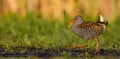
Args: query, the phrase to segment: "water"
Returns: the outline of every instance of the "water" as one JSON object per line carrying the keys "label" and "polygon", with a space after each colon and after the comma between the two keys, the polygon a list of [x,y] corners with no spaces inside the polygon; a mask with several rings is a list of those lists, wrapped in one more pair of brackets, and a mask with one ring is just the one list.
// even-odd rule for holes
{"label": "water", "polygon": [[44,58],[40,57],[31,56],[29,57],[0,57],[0,59],[120,59],[120,56],[98,56],[90,57],[92,56],[86,57],[74,57],[62,56],[50,57],[42,57]]}

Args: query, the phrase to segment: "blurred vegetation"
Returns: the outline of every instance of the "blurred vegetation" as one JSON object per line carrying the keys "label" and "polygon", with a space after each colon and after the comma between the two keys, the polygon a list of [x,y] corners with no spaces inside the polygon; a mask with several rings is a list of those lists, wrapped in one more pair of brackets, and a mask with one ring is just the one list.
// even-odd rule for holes
{"label": "blurred vegetation", "polygon": [[[50,21],[44,20],[42,17],[38,16],[40,15],[36,16],[33,14],[27,14],[27,16],[26,17],[22,17],[17,14],[7,14],[9,15],[5,15],[2,19],[1,17],[0,26],[0,46],[4,46],[7,50],[11,49],[15,47],[21,46],[26,47],[33,47],[47,49],[52,49],[63,48],[68,47],[74,45],[79,45],[85,42],[84,41],[84,40],[79,37],[72,32],[72,30],[66,27],[66,24],[70,18],[68,15],[65,15],[64,21],[62,22],[54,20],[55,21]],[[99,35],[100,48],[111,50],[111,49],[115,49],[119,50],[120,48],[120,26],[119,28],[120,24],[120,17],[119,15],[117,19],[116,17],[116,21],[113,22],[108,25],[106,30],[100,37]],[[90,42],[89,40],[89,44],[88,48],[93,49],[95,48],[95,40],[91,40]]]}
{"label": "blurred vegetation", "polygon": [[105,18],[110,21],[114,20],[117,14],[120,14],[119,9],[120,11],[120,0],[29,0],[31,1],[27,0],[0,0],[0,18],[4,15],[9,14],[7,13],[12,13],[19,14],[24,17],[30,12],[32,12],[37,15],[37,14],[41,14],[41,15],[44,19],[51,20],[56,19],[62,21],[64,20],[64,13],[68,14],[70,17],[74,17],[74,16],[79,14],[82,15],[87,15],[84,17],[89,16],[87,17],[91,16],[92,18],[96,18],[98,15],[98,13],[102,13]]}

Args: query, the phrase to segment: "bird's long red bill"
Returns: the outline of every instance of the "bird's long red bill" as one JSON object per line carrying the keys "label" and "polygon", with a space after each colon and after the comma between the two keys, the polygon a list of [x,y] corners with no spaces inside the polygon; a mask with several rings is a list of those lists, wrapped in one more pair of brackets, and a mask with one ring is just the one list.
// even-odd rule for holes
{"label": "bird's long red bill", "polygon": [[70,28],[75,21],[73,18],[72,20],[71,20],[67,23],[67,27]]}

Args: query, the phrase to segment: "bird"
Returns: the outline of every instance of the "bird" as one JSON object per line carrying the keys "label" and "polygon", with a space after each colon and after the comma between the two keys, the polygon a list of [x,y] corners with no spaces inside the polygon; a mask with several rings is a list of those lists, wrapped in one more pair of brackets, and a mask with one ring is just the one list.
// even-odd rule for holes
{"label": "bird", "polygon": [[[105,31],[107,24],[108,26],[108,21],[103,18],[102,14],[99,14],[98,18],[96,22],[89,21],[85,21],[81,16],[77,15],[76,16],[71,19],[73,20],[71,20],[67,23],[67,27],[72,29],[73,32],[80,37],[85,40],[85,42],[89,43],[88,42],[88,41],[94,39],[96,43],[95,53],[97,53],[99,50],[99,41],[98,36],[104,31]],[[70,50],[72,48],[79,48],[88,46],[88,44],[83,44],[85,45],[78,45],[71,47],[70,46]]]}

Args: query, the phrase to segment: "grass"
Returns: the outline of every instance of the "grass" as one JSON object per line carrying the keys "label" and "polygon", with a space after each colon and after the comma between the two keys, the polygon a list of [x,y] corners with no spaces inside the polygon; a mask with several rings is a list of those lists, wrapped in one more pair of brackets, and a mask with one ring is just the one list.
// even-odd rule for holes
{"label": "grass", "polygon": [[[19,15],[9,14],[11,15],[7,15],[3,17],[0,21],[0,45],[5,47],[6,49],[10,50],[15,47],[22,46],[20,47],[24,46],[40,48],[46,49],[50,49],[63,48],[84,43],[84,40],[79,37],[72,32],[72,30],[66,27],[66,24],[69,19],[70,18],[66,16],[64,21],[63,22],[57,21],[48,21],[44,19],[43,19],[40,17],[34,17],[34,15],[31,15],[31,14],[25,17],[17,16]],[[119,22],[120,17],[118,17],[115,22],[109,23],[109,24],[105,32],[103,32],[103,34],[99,36],[100,40],[98,41],[100,41],[100,45],[99,45],[101,49],[104,48],[102,49],[107,49],[112,50],[110,49],[115,49],[119,50],[120,48],[120,28],[117,26],[120,26],[120,20]],[[92,40],[89,43],[89,44],[88,48],[93,49],[95,48],[95,42],[96,41]]]}

